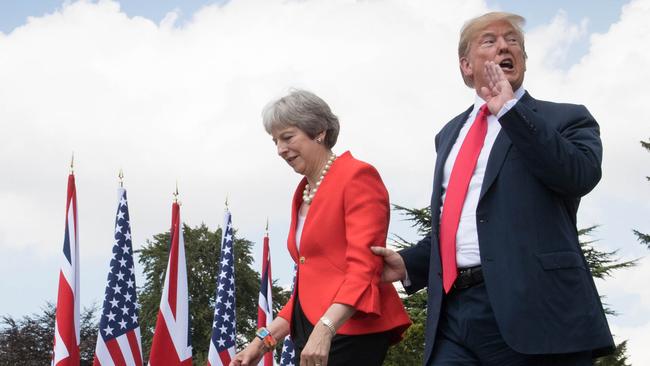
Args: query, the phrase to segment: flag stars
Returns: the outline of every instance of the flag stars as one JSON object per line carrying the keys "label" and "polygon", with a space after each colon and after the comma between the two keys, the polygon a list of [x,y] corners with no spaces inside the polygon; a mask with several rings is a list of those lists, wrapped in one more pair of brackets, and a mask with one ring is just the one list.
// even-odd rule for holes
{"label": "flag stars", "polygon": [[127,324],[127,322],[123,320],[119,321],[121,322],[117,322],[120,324],[120,329],[125,329]]}
{"label": "flag stars", "polygon": [[129,246],[125,243],[121,248],[123,253],[126,254],[130,254],[130,250]]}
{"label": "flag stars", "polygon": [[116,225],[115,229],[115,233],[121,233],[122,227],[123,226],[117,225]]}
{"label": "flag stars", "polygon": [[112,306],[110,307],[118,307],[119,301],[113,297],[113,300],[109,301],[109,304],[110,302]]}
{"label": "flag stars", "polygon": [[131,298],[132,296],[131,294],[127,292],[124,296],[125,298],[125,302],[131,302]]}
{"label": "flag stars", "polygon": [[133,280],[129,278],[126,282],[125,282],[128,288],[133,288],[134,286],[134,282]]}
{"label": "flag stars", "polygon": [[111,312],[113,311],[110,311],[106,316],[108,319],[108,321],[115,321],[115,316],[117,315]]}
{"label": "flag stars", "polygon": [[121,267],[126,267],[126,264],[127,260],[126,260],[123,258],[118,261],[119,262]]}
{"label": "flag stars", "polygon": [[112,286],[112,288],[115,294],[121,294],[121,286],[120,286],[116,284],[113,288]]}
{"label": "flag stars", "polygon": [[127,200],[123,197],[122,196],[119,203],[121,208],[121,206],[125,206],[127,204]]}
{"label": "flag stars", "polygon": [[123,281],[124,279],[124,275],[120,270],[117,275],[116,273],[116,277],[117,276],[119,281]]}
{"label": "flag stars", "polygon": [[125,212],[120,210],[121,211],[118,211],[117,215],[117,219],[120,220],[124,219]]}
{"label": "flag stars", "polygon": [[112,327],[111,329],[111,327],[107,325],[103,330],[105,332],[105,336],[112,335],[113,329]]}
{"label": "flag stars", "polygon": [[120,309],[123,313],[123,315],[127,315],[129,312],[129,308],[125,305]]}

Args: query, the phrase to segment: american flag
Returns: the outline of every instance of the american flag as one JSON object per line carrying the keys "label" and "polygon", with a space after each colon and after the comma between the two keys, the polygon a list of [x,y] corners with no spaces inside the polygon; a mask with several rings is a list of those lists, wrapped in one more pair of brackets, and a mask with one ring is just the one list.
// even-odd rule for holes
{"label": "american flag", "polygon": [[66,208],[66,217],[63,250],[63,256],[59,275],[59,279],[55,323],[54,347],[51,364],[57,366],[66,366],[79,365],[80,360],[79,349],[80,338],[79,327],[79,298],[80,294],[79,275],[79,246],[77,220],[77,206],[75,180],[74,174],[70,173],[68,178]]}
{"label": "american flag", "polygon": [[[272,286],[271,265],[269,247],[269,238],[267,233],[264,238],[263,243],[263,250],[262,267],[261,282],[258,303],[258,309],[257,328],[268,327],[271,323],[273,319],[272,308]],[[267,352],[257,366],[273,366],[273,352]]]}
{"label": "american flag", "polygon": [[125,188],[118,188],[118,204],[115,221],[114,240],[103,305],[93,365],[98,366],[118,365],[143,366],[140,329],[138,321],[138,307],[136,295],[135,275],[130,223],[126,192]]}
{"label": "american flag", "polygon": [[180,214],[180,208],[178,203],[174,202],[172,208],[172,226],[170,232],[171,240],[170,253],[161,300],[152,342],[149,362],[149,366],[161,366],[192,365],[192,350],[189,333],[189,314],[187,276],[184,243]]}
{"label": "american flag", "polygon": [[[295,348],[294,344],[289,334],[284,340],[283,345],[280,362],[280,366],[296,366]],[[293,275],[293,279],[292,292],[293,292],[295,285],[296,268],[294,265]]]}
{"label": "american flag", "polygon": [[228,365],[235,354],[236,346],[235,280],[234,271],[233,232],[230,212],[226,210],[222,231],[221,254],[221,260],[217,280],[215,308],[211,339],[207,364],[211,366],[224,365]]}

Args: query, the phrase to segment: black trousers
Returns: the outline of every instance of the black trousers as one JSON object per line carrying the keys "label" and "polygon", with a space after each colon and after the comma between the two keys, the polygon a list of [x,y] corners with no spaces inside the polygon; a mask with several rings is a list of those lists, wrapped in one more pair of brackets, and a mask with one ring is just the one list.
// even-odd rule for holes
{"label": "black trousers", "polygon": [[[388,349],[390,345],[391,335],[389,331],[385,332],[359,335],[342,335],[338,334],[333,337],[328,360],[327,366],[344,366],[349,365],[378,366],[382,365]],[[298,365],[300,361],[300,356],[314,327],[305,316],[301,308],[297,294],[294,298],[294,307],[293,311],[291,335],[295,346],[296,354],[296,364]]]}
{"label": "black trousers", "polygon": [[429,365],[435,366],[593,366],[591,351],[567,354],[541,355],[530,355],[518,353],[508,346],[500,334],[484,283],[469,288],[460,290],[453,289],[444,299],[433,352]]}

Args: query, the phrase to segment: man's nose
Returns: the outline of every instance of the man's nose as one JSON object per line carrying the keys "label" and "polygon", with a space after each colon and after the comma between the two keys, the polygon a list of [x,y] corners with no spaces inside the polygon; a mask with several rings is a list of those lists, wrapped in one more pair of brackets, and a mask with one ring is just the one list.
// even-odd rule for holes
{"label": "man's nose", "polygon": [[497,37],[496,42],[497,49],[501,52],[501,51],[509,49],[508,48],[508,43],[504,37]]}

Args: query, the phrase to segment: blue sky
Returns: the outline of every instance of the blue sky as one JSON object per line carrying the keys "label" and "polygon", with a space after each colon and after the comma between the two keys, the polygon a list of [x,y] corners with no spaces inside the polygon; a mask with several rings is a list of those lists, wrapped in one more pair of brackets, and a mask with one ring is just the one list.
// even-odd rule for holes
{"label": "blue sky", "polygon": [[[628,163],[639,162],[650,167],[650,155],[640,148],[638,141],[650,137],[650,124],[641,123],[650,75],[642,72],[650,62],[650,0],[563,1],[397,0],[354,1],[324,0],[142,1],[96,2],[0,1],[0,172],[12,172],[9,179],[0,180],[0,200],[12,210],[0,211],[0,279],[0,293],[9,294],[0,303],[0,314],[20,315],[37,311],[45,301],[54,299],[62,239],[66,174],[71,151],[75,151],[80,223],[82,307],[101,300],[114,219],[117,170],[124,168],[135,248],[157,233],[169,230],[171,193],[177,180],[181,193],[183,221],[193,227],[205,222],[212,230],[221,225],[224,197],[228,196],[238,234],[254,242],[253,256],[261,257],[261,242],[267,217],[270,222],[273,273],[283,286],[290,283],[292,267],[284,244],[289,224],[287,210],[297,178],[277,157],[269,138],[261,129],[259,113],[264,104],[293,86],[308,88],[326,99],[343,122],[336,153],[350,149],[356,157],[373,163],[381,173],[393,203],[412,208],[428,205],[433,161],[433,135],[444,123],[473,101],[473,92],[461,83],[455,53],[458,30],[467,17],[490,9],[519,13],[527,19],[526,45],[529,56],[524,86],[538,99],[585,104],[601,125],[605,153],[603,181],[581,203],[579,227],[600,225],[593,238],[603,250],[618,250],[623,259],[646,257],[649,251],[637,244],[631,229],[649,232],[650,188],[645,178],[650,172]],[[650,263],[644,259],[641,266],[597,283],[610,305],[622,314],[610,320],[614,333],[630,341],[633,364],[650,364],[650,288]],[[415,241],[416,233],[398,216],[393,215],[389,232]],[[161,22],[172,10],[178,17],[172,24]]]}
{"label": "blue sky", "polygon": [[[578,0],[566,1],[558,0],[536,1],[506,0],[486,0],[487,5],[491,8],[517,13],[524,16],[527,20],[527,28],[535,27],[545,23],[556,15],[559,9],[566,11],[568,20],[573,23],[577,23],[586,18],[589,22],[587,28],[589,33],[601,33],[606,31],[612,23],[619,19],[621,6],[627,1],[619,0],[591,1],[587,0]],[[179,11],[178,23],[182,24],[190,18],[198,10],[206,5],[227,3],[227,0],[215,0],[211,1],[199,0],[149,0],[143,1],[133,0],[119,1],[123,11],[130,16],[142,16],[159,23],[169,11]],[[39,16],[60,9],[63,4],[63,0],[28,0],[26,1],[5,1],[0,4],[0,32],[7,33],[11,32],[14,28],[24,24],[28,16]],[[587,52],[588,40],[584,39],[573,47],[563,65],[567,67],[574,63]]]}
{"label": "blue sky", "polygon": [[[623,0],[592,1],[584,0],[563,1],[559,0],[537,1],[505,0],[485,0],[490,8],[512,12],[522,15],[527,19],[527,28],[532,28],[544,24],[554,17],[560,9],[565,11],[569,22],[576,24],[588,18],[587,30],[590,33],[601,33],[606,31],[612,23],[619,19],[621,6],[627,2]],[[215,0],[211,1],[199,0],[161,0],[157,1],[149,0],[144,1],[129,0],[120,2],[121,9],[130,16],[142,16],[157,22],[163,19],[168,12],[175,11],[179,14],[177,24],[182,24],[190,19],[195,12],[205,6],[215,4],[225,4],[229,0]],[[38,16],[49,13],[61,8],[63,0],[48,0],[36,1],[31,0],[16,2],[3,2],[0,6],[0,32],[8,33],[18,26],[24,24],[28,16]],[[573,44],[563,60],[559,62],[559,66],[567,68],[576,62],[587,53],[589,44],[587,38],[583,38]]]}

